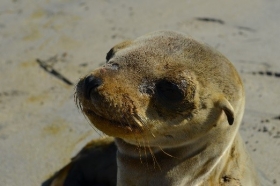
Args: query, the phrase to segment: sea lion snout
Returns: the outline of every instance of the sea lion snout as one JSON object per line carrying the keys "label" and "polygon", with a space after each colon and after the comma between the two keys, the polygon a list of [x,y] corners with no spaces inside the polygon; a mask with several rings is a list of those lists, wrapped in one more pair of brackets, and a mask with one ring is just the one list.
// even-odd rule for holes
{"label": "sea lion snout", "polygon": [[91,95],[92,91],[96,91],[97,88],[102,84],[102,80],[99,78],[95,76],[91,75],[87,76],[83,81],[84,85],[83,87],[84,95],[86,99],[90,99],[91,97]]}

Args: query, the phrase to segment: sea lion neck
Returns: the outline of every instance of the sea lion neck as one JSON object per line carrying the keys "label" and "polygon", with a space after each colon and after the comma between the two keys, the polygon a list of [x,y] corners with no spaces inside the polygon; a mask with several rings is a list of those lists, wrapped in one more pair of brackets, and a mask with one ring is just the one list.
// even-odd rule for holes
{"label": "sea lion neck", "polygon": [[[135,185],[143,185],[143,182],[137,180],[138,177],[145,175],[146,179],[144,180],[149,180],[149,183],[161,183],[167,185],[199,185],[199,180],[202,180],[209,175],[212,170],[216,169],[217,163],[225,156],[227,156],[230,151],[230,147],[235,137],[228,138],[228,143],[220,143],[224,140],[214,141],[207,140],[210,136],[196,140],[196,141],[191,144],[171,148],[149,147],[140,147],[130,144],[119,138],[114,139],[118,150],[117,154],[118,174],[119,183],[129,183],[129,180],[134,180]],[[185,170],[182,175],[181,170]],[[214,139],[218,140],[218,138]],[[204,174],[200,173],[204,172]]]}
{"label": "sea lion neck", "polygon": [[[136,144],[132,144],[120,138],[115,138],[115,143],[118,148],[118,152],[119,156],[122,156],[128,158],[137,159],[141,164],[140,158],[147,158],[149,159],[154,157],[153,156],[159,157],[165,159],[176,159],[179,161],[181,161],[205,154],[214,147],[216,142],[220,143],[227,140],[230,144],[233,138],[234,137],[228,138],[226,137],[222,138],[220,137],[215,139],[215,135],[209,136],[211,135],[206,135],[194,140],[190,142],[176,146],[170,147],[164,147],[160,145],[152,145],[147,141],[143,140]],[[223,152],[224,147],[217,146],[215,149],[216,157],[220,156]],[[213,138],[210,141],[209,138]]]}

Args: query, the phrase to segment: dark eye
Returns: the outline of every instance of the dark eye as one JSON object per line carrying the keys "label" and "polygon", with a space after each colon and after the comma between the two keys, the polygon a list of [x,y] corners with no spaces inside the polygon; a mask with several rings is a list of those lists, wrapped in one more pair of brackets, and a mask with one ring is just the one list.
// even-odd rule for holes
{"label": "dark eye", "polygon": [[168,103],[177,103],[183,100],[184,98],[184,93],[178,86],[178,85],[172,82],[165,80],[160,80],[160,81],[156,83],[156,91],[158,96],[160,100],[165,102]]}
{"label": "dark eye", "polygon": [[118,70],[119,68],[119,64],[114,62],[107,62],[105,66],[114,70]]}

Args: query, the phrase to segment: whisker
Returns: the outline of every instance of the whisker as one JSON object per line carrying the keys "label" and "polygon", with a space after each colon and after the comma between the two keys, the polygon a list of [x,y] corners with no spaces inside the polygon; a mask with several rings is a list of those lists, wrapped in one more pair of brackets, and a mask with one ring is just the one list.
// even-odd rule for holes
{"label": "whisker", "polygon": [[136,138],[137,143],[137,147],[138,151],[141,164],[143,164],[142,160],[141,147],[140,141],[137,139]]}
{"label": "whisker", "polygon": [[152,129],[151,131],[149,125],[148,127],[145,121],[136,113],[133,115],[133,118],[137,121],[139,121],[142,125],[141,126],[145,127],[151,134],[155,139],[155,136],[153,132],[152,133]]}
{"label": "whisker", "polygon": [[162,171],[161,167],[158,162],[153,152],[152,151],[151,147],[150,146],[149,144],[148,147],[148,148],[152,157],[154,166],[154,169],[156,169],[156,163],[157,165],[160,170],[161,171]]}
{"label": "whisker", "polygon": [[[76,90],[74,93],[74,100],[76,105],[78,109],[83,115],[87,122],[100,137],[102,137],[102,136],[96,128],[90,121],[86,115],[85,114],[83,110],[82,104],[81,103],[79,99]],[[76,88],[77,90],[77,87]]]}
{"label": "whisker", "polygon": [[161,151],[168,156],[174,158],[179,159],[179,158],[172,155],[166,152],[159,146],[158,146]]}
{"label": "whisker", "polygon": [[143,142],[144,146],[143,146],[146,159],[146,164],[148,169],[149,169],[149,165],[148,160],[147,150],[145,149],[147,149],[145,140],[144,139],[143,137]]}
{"label": "whisker", "polygon": [[[130,123],[127,118],[126,115],[123,115],[124,120],[125,119],[127,125],[129,125],[130,128],[129,129],[132,132],[132,129],[133,129],[132,126]],[[125,124],[123,126],[125,126]],[[121,123],[121,124],[123,124]],[[121,122],[121,121],[120,121]]]}
{"label": "whisker", "polygon": [[100,132],[91,122],[86,115],[82,112],[82,113],[90,127],[101,137],[104,137],[104,133],[100,133]]}
{"label": "whisker", "polygon": [[[135,140],[137,143],[137,147],[139,155],[139,157],[141,164],[143,164],[142,160],[141,145],[141,144],[135,133],[133,133]],[[134,129],[131,127],[131,125],[126,116],[124,116],[124,120],[125,119],[127,124],[132,128],[130,129]],[[137,125],[136,127],[138,127]]]}

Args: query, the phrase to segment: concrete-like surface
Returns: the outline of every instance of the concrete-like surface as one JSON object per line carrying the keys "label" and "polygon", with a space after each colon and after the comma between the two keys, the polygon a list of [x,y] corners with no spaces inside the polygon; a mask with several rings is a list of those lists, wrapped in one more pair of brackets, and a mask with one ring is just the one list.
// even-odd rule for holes
{"label": "concrete-like surface", "polygon": [[157,30],[173,30],[189,34],[195,38],[216,48],[231,60],[242,76],[246,89],[247,100],[244,118],[240,131],[256,165],[261,175],[264,185],[280,185],[280,76],[280,36],[280,1],[274,0],[230,0],[226,1],[216,0],[174,0],[148,1],[102,0],[86,1],[64,0],[1,0],[0,13],[0,141],[0,185],[7,186],[27,185],[32,186],[39,185],[54,172],[66,164],[75,153],[88,141],[99,136],[75,106],[73,97],[74,85],[69,85],[41,68],[35,59],[39,59],[49,65],[74,84],[84,75],[105,61],[105,55],[112,46],[126,39],[133,39],[143,34]]}

